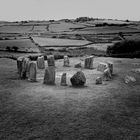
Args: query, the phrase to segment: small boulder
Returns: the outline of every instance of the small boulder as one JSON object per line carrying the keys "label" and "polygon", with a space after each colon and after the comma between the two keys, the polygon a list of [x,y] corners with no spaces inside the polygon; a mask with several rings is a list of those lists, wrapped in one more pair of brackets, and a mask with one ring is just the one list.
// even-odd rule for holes
{"label": "small boulder", "polygon": [[67,86],[66,73],[63,73],[61,79],[61,86]]}
{"label": "small boulder", "polygon": [[135,68],[137,69],[133,69],[132,72],[140,74],[140,68]]}
{"label": "small boulder", "polygon": [[73,75],[70,80],[72,84],[72,86],[84,86],[84,85],[86,82],[86,78],[83,72],[81,71],[79,71]]}
{"label": "small boulder", "polygon": [[96,84],[102,84],[102,77],[97,77],[96,80]]}
{"label": "small boulder", "polygon": [[98,68],[97,66],[97,71],[104,72],[104,70],[108,68],[108,64],[106,63],[99,63]]}
{"label": "small boulder", "polygon": [[125,75],[124,82],[127,84],[131,82],[136,82],[136,79],[134,77],[130,76],[127,75],[126,77]]}
{"label": "small boulder", "polygon": [[112,74],[111,76],[110,69],[108,68],[104,70],[103,75],[103,80],[108,81],[112,79]]}
{"label": "small boulder", "polygon": [[81,68],[82,67],[81,63],[77,63],[77,65],[76,63],[74,67],[77,68]]}

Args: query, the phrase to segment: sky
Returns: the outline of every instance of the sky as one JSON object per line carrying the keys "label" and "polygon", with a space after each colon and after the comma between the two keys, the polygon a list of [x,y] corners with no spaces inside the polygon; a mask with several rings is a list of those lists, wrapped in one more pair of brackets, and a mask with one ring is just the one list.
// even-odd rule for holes
{"label": "sky", "polygon": [[70,19],[74,19],[78,17],[85,17],[85,16],[89,17],[98,18],[115,19],[126,20],[126,19],[140,21],[140,0],[0,0],[0,20],[3,21],[11,21],[32,20],[54,20],[65,19],[69,18]]}

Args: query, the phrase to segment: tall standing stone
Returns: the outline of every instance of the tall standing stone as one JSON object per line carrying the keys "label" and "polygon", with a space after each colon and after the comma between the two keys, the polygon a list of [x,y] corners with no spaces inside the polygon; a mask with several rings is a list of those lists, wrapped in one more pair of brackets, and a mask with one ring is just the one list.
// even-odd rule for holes
{"label": "tall standing stone", "polygon": [[30,62],[29,65],[29,73],[28,80],[32,82],[36,82],[37,71],[37,67],[36,62]]}
{"label": "tall standing stone", "polygon": [[26,79],[28,75],[28,70],[30,59],[25,57],[24,59],[23,57],[22,66],[21,77],[22,79]]}
{"label": "tall standing stone", "polygon": [[17,60],[17,68],[19,76],[21,76],[22,68],[23,57],[18,57]]}
{"label": "tall standing stone", "polygon": [[85,59],[85,62],[84,67],[88,69],[93,69],[93,61],[94,57],[92,56],[88,57]]}
{"label": "tall standing stone", "polygon": [[69,67],[70,62],[69,61],[69,57],[68,56],[64,56],[64,67]]}
{"label": "tall standing stone", "polygon": [[55,66],[55,62],[54,55],[51,55],[47,56],[48,67],[49,66]]}
{"label": "tall standing stone", "polygon": [[67,86],[66,73],[63,73],[61,79],[61,86]]}
{"label": "tall standing stone", "polygon": [[113,63],[111,62],[107,62],[108,66],[108,67],[110,70],[111,76],[113,73]]}
{"label": "tall standing stone", "polygon": [[40,69],[44,69],[45,67],[45,65],[44,56],[41,56],[37,58],[37,67]]}
{"label": "tall standing stone", "polygon": [[44,80],[44,84],[49,85],[54,85],[55,83],[55,67],[54,66],[50,66],[45,69]]}
{"label": "tall standing stone", "polygon": [[79,86],[84,86],[84,85],[86,82],[86,78],[83,72],[81,71],[79,71],[73,75],[70,80],[72,84],[72,86],[76,86],[74,87]]}

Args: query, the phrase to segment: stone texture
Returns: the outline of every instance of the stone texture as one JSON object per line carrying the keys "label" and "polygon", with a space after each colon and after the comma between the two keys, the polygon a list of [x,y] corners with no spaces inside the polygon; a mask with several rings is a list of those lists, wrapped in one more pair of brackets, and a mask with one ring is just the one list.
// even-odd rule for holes
{"label": "stone texture", "polygon": [[23,57],[22,66],[21,76],[20,74],[21,79],[26,79],[28,76],[28,72],[29,68],[28,70],[29,66],[30,59],[25,57],[24,59]]}
{"label": "stone texture", "polygon": [[103,75],[103,80],[108,81],[112,79],[112,74],[111,76],[110,69],[108,68],[104,70]]}
{"label": "stone texture", "polygon": [[17,60],[17,68],[19,76],[21,77],[22,67],[22,63],[24,58],[22,57],[18,57]]}
{"label": "stone texture", "polygon": [[29,65],[29,73],[28,80],[32,82],[36,82],[37,70],[37,66],[36,62],[30,62]]}
{"label": "stone texture", "polygon": [[72,86],[84,86],[84,85],[86,82],[86,78],[83,72],[81,71],[79,71],[73,75],[70,80],[72,84]]}
{"label": "stone texture", "polygon": [[93,61],[94,57],[92,56],[88,57],[85,59],[85,62],[84,67],[88,69],[93,69]]}
{"label": "stone texture", "polygon": [[55,66],[55,62],[54,55],[51,55],[47,56],[48,67],[49,66]]}
{"label": "stone texture", "polygon": [[110,70],[111,76],[113,73],[113,63],[111,62],[107,62],[108,67]]}
{"label": "stone texture", "polygon": [[67,86],[67,78],[66,73],[63,73],[61,77],[61,86]]}
{"label": "stone texture", "polygon": [[68,56],[64,56],[64,65],[62,66],[67,67],[71,66],[70,65],[69,57]]}
{"label": "stone texture", "polygon": [[106,63],[99,63],[98,68],[97,66],[97,71],[99,71],[104,72],[106,68],[107,69],[108,68],[108,64]]}
{"label": "stone texture", "polygon": [[135,68],[137,69],[132,69],[132,72],[140,74],[140,68]]}
{"label": "stone texture", "polygon": [[124,79],[124,82],[127,84],[131,82],[136,82],[136,79],[132,76],[130,76],[126,75]]}
{"label": "stone texture", "polygon": [[44,56],[41,56],[37,58],[37,65],[38,69],[44,69],[45,67],[45,65]]}
{"label": "stone texture", "polygon": [[97,77],[96,80],[96,84],[102,84],[102,77]]}
{"label": "stone texture", "polygon": [[45,71],[44,80],[44,84],[49,85],[54,85],[55,83],[55,67],[54,66],[50,66],[46,68]]}
{"label": "stone texture", "polygon": [[77,63],[77,65],[76,63],[74,67],[77,68],[81,68],[82,67],[81,63]]}

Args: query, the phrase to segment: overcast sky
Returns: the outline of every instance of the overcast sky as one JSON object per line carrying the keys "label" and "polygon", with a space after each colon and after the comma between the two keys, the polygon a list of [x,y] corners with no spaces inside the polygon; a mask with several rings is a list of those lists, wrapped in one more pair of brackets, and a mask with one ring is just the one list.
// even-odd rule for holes
{"label": "overcast sky", "polygon": [[99,18],[107,18],[118,19],[122,19],[127,20],[125,19],[134,20],[140,20],[140,0],[0,0],[0,20],[12,21],[23,20],[41,20],[58,19],[71,18],[71,19],[79,17],[84,16]]}

